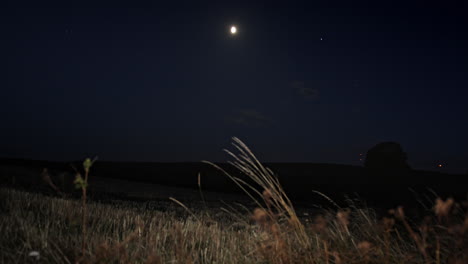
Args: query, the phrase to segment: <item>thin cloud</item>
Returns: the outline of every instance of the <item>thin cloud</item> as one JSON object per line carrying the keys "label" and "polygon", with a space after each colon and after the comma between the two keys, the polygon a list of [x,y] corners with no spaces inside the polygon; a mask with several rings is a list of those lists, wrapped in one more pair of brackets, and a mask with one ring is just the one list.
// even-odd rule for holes
{"label": "thin cloud", "polygon": [[294,81],[290,83],[290,86],[293,90],[296,95],[301,97],[307,100],[318,100],[320,96],[320,91],[317,89],[310,88],[305,86],[305,83],[302,81]]}
{"label": "thin cloud", "polygon": [[236,125],[247,126],[258,127],[262,127],[270,125],[274,123],[273,119],[270,118],[258,111],[253,109],[241,109],[236,111],[235,111],[233,115],[227,118],[228,122]]}

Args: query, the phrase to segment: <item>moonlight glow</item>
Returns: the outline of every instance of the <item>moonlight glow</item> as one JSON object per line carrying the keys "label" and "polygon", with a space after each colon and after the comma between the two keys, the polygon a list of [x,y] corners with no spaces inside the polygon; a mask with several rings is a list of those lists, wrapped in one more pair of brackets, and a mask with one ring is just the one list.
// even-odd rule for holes
{"label": "moonlight glow", "polygon": [[230,30],[231,32],[231,34],[236,34],[237,30],[238,29],[234,26],[232,26]]}

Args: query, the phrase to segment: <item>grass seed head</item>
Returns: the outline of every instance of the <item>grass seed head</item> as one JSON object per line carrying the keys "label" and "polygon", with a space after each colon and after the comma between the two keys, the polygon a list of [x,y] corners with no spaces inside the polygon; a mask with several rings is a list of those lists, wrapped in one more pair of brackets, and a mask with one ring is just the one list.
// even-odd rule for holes
{"label": "grass seed head", "polygon": [[385,216],[382,220],[382,225],[384,229],[385,232],[389,232],[391,231],[395,224],[395,219],[386,217]]}
{"label": "grass seed head", "polygon": [[367,255],[370,251],[372,248],[372,243],[371,243],[367,241],[363,241],[358,243],[357,248],[363,255]]}
{"label": "grass seed head", "polygon": [[348,209],[346,210],[342,210],[338,211],[336,216],[337,218],[338,223],[343,227],[346,228],[348,227],[349,223],[350,210]]}
{"label": "grass seed head", "polygon": [[444,201],[439,198],[436,199],[436,203],[434,207],[434,211],[436,215],[440,218],[442,217],[446,217],[449,215],[450,211],[454,204],[454,200],[453,198],[449,198],[445,201]]}
{"label": "grass seed head", "polygon": [[400,206],[395,209],[393,209],[389,210],[389,214],[393,215],[399,220],[404,220],[405,218],[405,214],[402,206]]}
{"label": "grass seed head", "polygon": [[265,209],[260,208],[256,208],[253,213],[252,218],[257,224],[261,226],[265,226],[267,224],[269,216]]}
{"label": "grass seed head", "polygon": [[321,215],[320,215],[316,217],[315,218],[312,224],[311,225],[311,230],[318,233],[323,233],[327,231],[327,220]]}

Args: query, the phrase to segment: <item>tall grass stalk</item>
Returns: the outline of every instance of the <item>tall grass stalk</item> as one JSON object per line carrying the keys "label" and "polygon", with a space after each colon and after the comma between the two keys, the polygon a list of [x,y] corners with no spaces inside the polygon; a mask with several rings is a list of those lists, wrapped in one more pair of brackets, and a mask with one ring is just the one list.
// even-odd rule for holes
{"label": "tall grass stalk", "polygon": [[[228,163],[232,165],[263,189],[263,191],[257,189],[247,182],[227,172],[219,166],[209,161],[202,161],[211,165],[221,171],[226,175],[247,194],[268,217],[271,220],[275,220],[275,225],[281,222],[282,220],[286,220],[291,230],[287,230],[293,233],[300,244],[304,248],[310,248],[310,242],[305,230],[304,226],[299,219],[291,201],[288,197],[281,185],[277,176],[268,168],[263,166],[262,164],[248,147],[239,139],[234,136],[232,145],[240,152],[236,154],[228,150],[224,150],[235,160]],[[257,197],[262,197],[263,203]],[[282,225],[276,225],[279,227]]]}

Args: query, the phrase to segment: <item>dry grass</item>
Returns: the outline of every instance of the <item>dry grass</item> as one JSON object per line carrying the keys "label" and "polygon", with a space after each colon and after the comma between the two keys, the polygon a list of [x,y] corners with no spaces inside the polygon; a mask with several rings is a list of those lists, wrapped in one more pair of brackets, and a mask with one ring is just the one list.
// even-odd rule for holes
{"label": "dry grass", "polygon": [[[86,250],[82,251],[82,218],[80,201],[3,188],[0,189],[0,263],[26,263],[30,262],[55,263],[168,263],[349,263],[468,263],[468,222],[467,207],[452,200],[437,200],[431,213],[419,223],[406,218],[403,208],[395,208],[388,217],[379,220],[372,209],[352,207],[325,211],[313,217],[304,218],[299,216],[273,173],[261,165],[249,149],[239,140],[235,139],[234,146],[240,151],[239,155],[231,154],[235,161],[232,163],[264,189],[257,190],[240,179],[229,175],[233,181],[250,194],[258,207],[245,214],[230,210],[205,209],[201,210],[187,206],[191,214],[175,203],[165,205],[165,212],[153,209],[146,204],[121,201],[110,204],[104,204],[91,201],[87,204],[86,233]],[[35,255],[28,256],[31,251],[39,251],[40,259]]]}
{"label": "dry grass", "polygon": [[[88,203],[88,209],[86,256],[82,262],[105,263],[116,261],[123,263],[146,263],[148,259],[153,259],[157,263],[201,263],[236,263],[239,257],[232,254],[246,255],[249,248],[238,242],[248,240],[250,232],[238,232],[235,226],[229,227],[220,220],[214,221],[212,216],[205,211],[198,214],[199,221],[184,213],[178,205],[168,206],[168,212],[152,210],[138,203],[120,202],[113,205],[108,204]],[[25,263],[28,259],[28,252],[39,251],[44,263],[72,263],[81,257],[81,203],[77,201],[51,197],[7,189],[1,189],[2,203],[2,217],[0,223],[0,263]]]}

